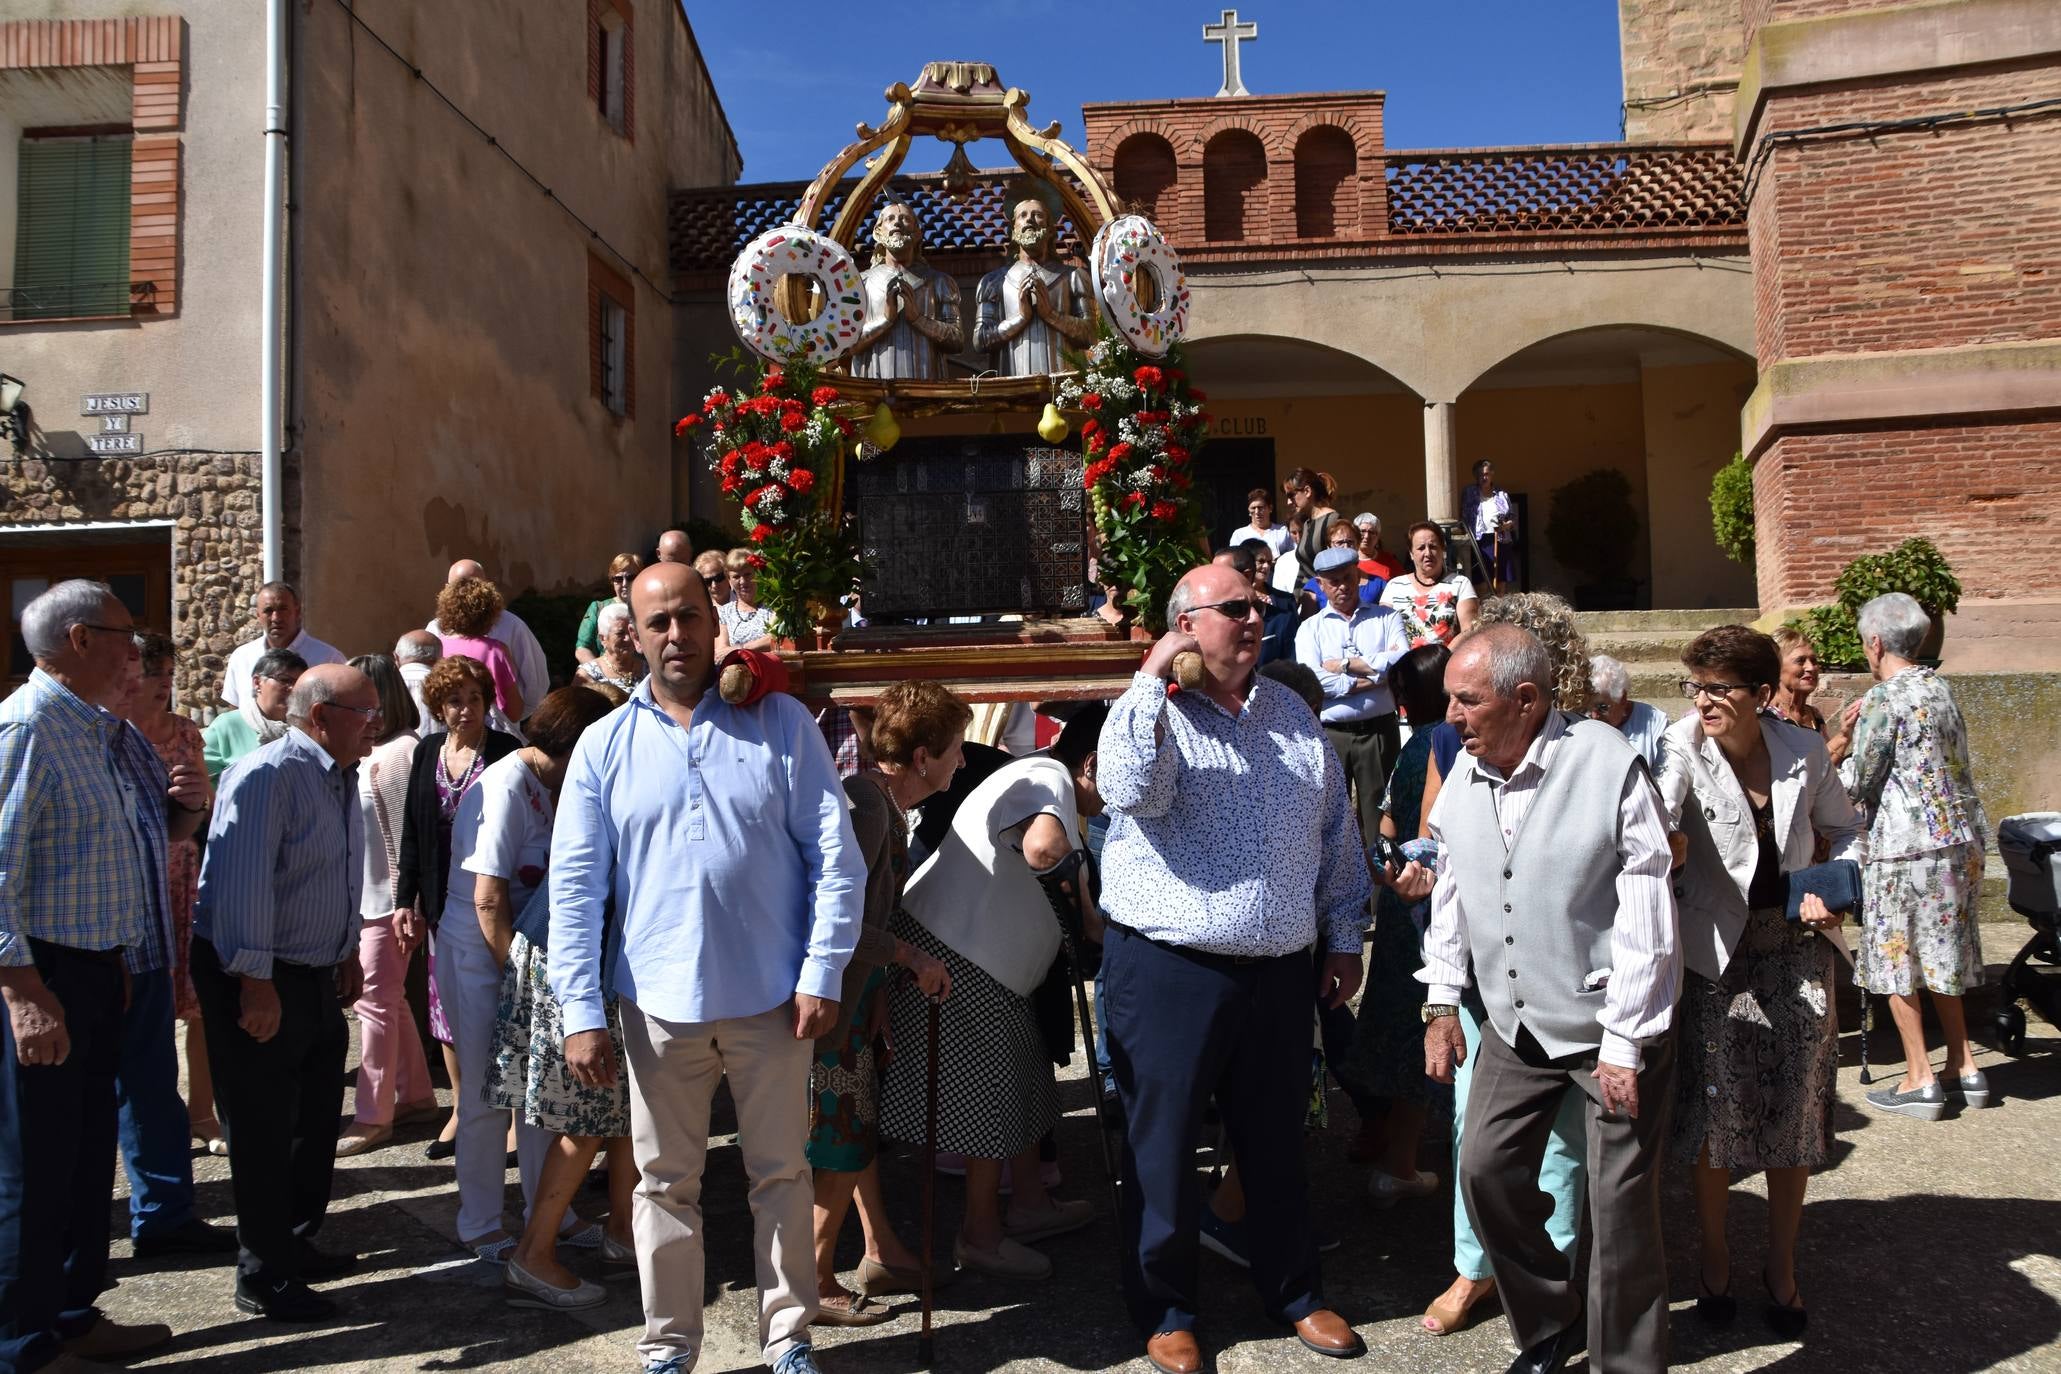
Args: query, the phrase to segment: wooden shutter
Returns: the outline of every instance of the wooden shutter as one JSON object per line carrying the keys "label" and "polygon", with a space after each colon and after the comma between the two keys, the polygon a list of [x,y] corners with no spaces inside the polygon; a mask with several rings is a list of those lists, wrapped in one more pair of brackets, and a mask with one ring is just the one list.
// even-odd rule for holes
{"label": "wooden shutter", "polygon": [[28,319],[127,314],[130,308],[129,272],[131,140],[127,135],[103,138],[29,139],[20,143],[17,228],[12,318]]}

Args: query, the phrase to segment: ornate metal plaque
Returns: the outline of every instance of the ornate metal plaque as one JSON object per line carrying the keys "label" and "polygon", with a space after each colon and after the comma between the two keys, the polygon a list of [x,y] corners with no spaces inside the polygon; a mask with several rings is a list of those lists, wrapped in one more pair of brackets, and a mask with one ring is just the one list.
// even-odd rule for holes
{"label": "ornate metal plaque", "polygon": [[1035,435],[991,435],[906,438],[888,453],[847,467],[847,488],[869,574],[862,599],[867,615],[900,619],[1000,613],[1076,615],[1086,614],[1087,514],[1080,452],[1045,445]]}

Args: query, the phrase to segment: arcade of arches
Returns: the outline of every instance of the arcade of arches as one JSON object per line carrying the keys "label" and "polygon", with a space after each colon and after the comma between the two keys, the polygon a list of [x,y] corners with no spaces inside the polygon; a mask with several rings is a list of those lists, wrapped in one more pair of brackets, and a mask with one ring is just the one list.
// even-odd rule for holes
{"label": "arcade of arches", "polygon": [[[1474,379],[1453,404],[1452,480],[1457,491],[1476,460],[1493,459],[1500,482],[1522,501],[1530,587],[1573,595],[1578,579],[1555,560],[1543,532],[1553,490],[1594,468],[1616,469],[1628,479],[1641,530],[1628,562],[1641,607],[1728,607],[1754,605],[1753,569],[1729,562],[1713,542],[1708,500],[1711,476],[1737,449],[1737,410],[1756,382],[1752,361],[1712,340],[1650,328],[1599,327],[1552,337],[1516,350]],[[1212,495],[1226,508],[1212,523],[1218,537],[1242,521],[1242,491],[1307,464],[1331,473],[1340,485],[1334,504],[1345,514],[1375,512],[1397,547],[1402,529],[1427,513],[1427,400],[1376,363],[1335,349],[1280,336],[1241,335],[1199,341],[1189,349],[1192,373],[1209,394],[1218,435],[1205,455]]]}

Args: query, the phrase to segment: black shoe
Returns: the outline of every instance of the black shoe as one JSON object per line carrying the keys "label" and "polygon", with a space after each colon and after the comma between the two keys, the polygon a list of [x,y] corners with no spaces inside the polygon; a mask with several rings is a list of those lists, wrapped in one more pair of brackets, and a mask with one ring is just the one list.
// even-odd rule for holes
{"label": "black shoe", "polygon": [[328,1252],[320,1250],[310,1244],[302,1243],[300,1255],[300,1275],[303,1282],[322,1282],[342,1277],[357,1271],[361,1256],[350,1252]]}
{"label": "black shoe", "polygon": [[239,1311],[281,1322],[305,1322],[325,1320],[336,1316],[340,1310],[339,1303],[313,1292],[301,1281],[292,1279],[269,1282],[255,1282],[239,1277],[233,1302]]}
{"label": "black shoe", "polygon": [[1571,1357],[1586,1347],[1585,1322],[1580,1314],[1572,1324],[1558,1333],[1541,1341],[1518,1355],[1508,1368],[1508,1374],[1559,1374]]}
{"label": "black shoe", "polygon": [[1800,1289],[1793,1286],[1789,1303],[1777,1300],[1765,1270],[1763,1278],[1770,1300],[1765,1309],[1765,1319],[1771,1330],[1783,1340],[1794,1341],[1801,1339],[1807,1327],[1808,1310],[1794,1304],[1800,1302]]}
{"label": "black shoe", "polygon": [[518,1169],[518,1153],[514,1150],[507,1150],[505,1156],[504,1171]]}
{"label": "black shoe", "polygon": [[216,1227],[195,1217],[179,1227],[160,1233],[137,1236],[133,1242],[134,1255],[139,1258],[187,1254],[232,1255],[239,1249],[234,1230]]}
{"label": "black shoe", "polygon": [[1700,1320],[1714,1327],[1725,1327],[1735,1320],[1737,1313],[1737,1303],[1729,1291],[1729,1284],[1726,1292],[1720,1293],[1711,1291],[1699,1273],[1700,1293],[1696,1301],[1695,1312]]}
{"label": "black shoe", "polygon": [[455,1140],[432,1139],[425,1147],[424,1152],[426,1158],[435,1161],[451,1158],[455,1153]]}

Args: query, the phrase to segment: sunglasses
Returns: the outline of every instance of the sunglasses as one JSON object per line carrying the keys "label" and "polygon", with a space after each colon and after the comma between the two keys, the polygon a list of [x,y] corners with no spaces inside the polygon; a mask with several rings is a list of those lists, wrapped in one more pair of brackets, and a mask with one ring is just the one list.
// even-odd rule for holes
{"label": "sunglasses", "polygon": [[1256,615],[1263,619],[1268,608],[1267,603],[1251,598],[1240,598],[1209,604],[1195,608],[1213,610],[1234,620],[1243,620]]}
{"label": "sunglasses", "polygon": [[728,573],[721,573],[709,577],[707,580],[710,585],[729,583],[730,579]]}

